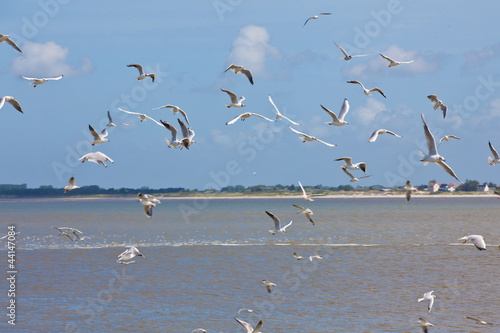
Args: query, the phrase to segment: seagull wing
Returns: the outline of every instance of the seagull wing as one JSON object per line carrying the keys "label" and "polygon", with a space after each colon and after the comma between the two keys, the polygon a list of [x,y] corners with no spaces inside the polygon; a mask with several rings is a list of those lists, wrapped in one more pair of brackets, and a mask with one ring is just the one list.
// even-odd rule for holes
{"label": "seagull wing", "polygon": [[157,124],[157,125],[162,126],[163,126],[162,124],[151,117],[147,115],[144,114],[145,117],[151,120]]}
{"label": "seagull wing", "polygon": [[2,108],[5,102],[7,102],[12,105],[15,109],[22,113],[23,113],[21,106],[17,100],[10,96],[5,96],[0,99],[0,109]]}
{"label": "seagull wing", "polygon": [[313,18],[314,17],[311,17],[307,19],[304,24],[303,27],[307,24],[307,22]]}
{"label": "seagull wing", "polygon": [[391,131],[387,130],[386,131],[385,133],[390,134],[397,137],[401,138],[403,136],[398,135]]}
{"label": "seagull wing", "polygon": [[302,191],[304,196],[307,196],[306,192],[302,185],[300,181],[298,181],[300,187]]}
{"label": "seagull wing", "polygon": [[334,41],[333,41],[335,44],[341,51],[344,55],[345,57],[349,57],[349,56],[345,50],[341,47]]}
{"label": "seagull wing", "polygon": [[23,53],[22,51],[14,41],[9,38],[5,40],[6,43],[10,45],[15,49],[20,52]]}
{"label": "seagull wing", "polygon": [[278,217],[277,217],[272,213],[268,211],[265,211],[267,215],[271,217],[274,222],[275,226],[275,229],[278,230],[280,229],[280,221]]}
{"label": "seagull wing", "polygon": [[223,72],[227,72],[229,70],[234,70],[232,69],[239,67],[233,64],[232,64]]}
{"label": "seagull wing", "polygon": [[375,130],[374,133],[373,131],[369,139],[367,140],[370,142],[375,142],[377,140],[379,132],[379,130]]}
{"label": "seagull wing", "polygon": [[436,103],[439,102],[439,98],[438,100],[437,95],[428,95],[427,98],[431,100],[431,101]]}
{"label": "seagull wing", "polygon": [[386,96],[380,88],[375,87],[375,88],[370,89],[369,92],[373,92],[374,91],[379,92],[385,99],[386,97]]}
{"label": "seagull wing", "polygon": [[341,168],[344,172],[345,173],[352,179],[356,178],[348,171],[347,172],[347,168],[345,166],[341,166]]}
{"label": "seagull wing", "polygon": [[456,179],[461,183],[463,183],[456,175],[452,169],[443,161],[440,161],[436,163],[449,174]]}
{"label": "seagull wing", "polygon": [[330,115],[334,122],[340,122],[340,121],[336,114],[328,109],[322,105],[320,105],[325,112],[326,112]]}
{"label": "seagull wing", "polygon": [[448,107],[446,105],[442,104],[441,103],[440,109],[442,110],[443,114],[443,119],[445,119]]}
{"label": "seagull wing", "polygon": [[180,112],[184,118],[185,119],[187,124],[190,126],[190,125],[187,115],[182,109],[177,109],[179,110],[179,114]]}
{"label": "seagull wing", "polygon": [[345,98],[343,103],[338,117],[340,121],[343,121],[346,114],[348,113],[349,109],[349,104],[347,98],[346,100]]}
{"label": "seagull wing", "polygon": [[431,155],[437,154],[437,149],[436,145],[435,140],[426,123],[424,117],[423,113],[421,116],[424,126],[424,130],[427,144],[429,152]]}
{"label": "seagull wing", "polygon": [[89,128],[90,132],[92,135],[95,141],[96,140],[100,140],[101,138],[101,136],[93,129],[91,125],[89,125]]}
{"label": "seagull wing", "polygon": [[253,333],[258,333],[259,331],[263,326],[263,320],[260,320],[252,332]]}
{"label": "seagull wing", "polygon": [[172,137],[171,141],[173,142],[177,140],[177,131],[175,127],[167,122],[160,120],[164,127],[171,132]]}
{"label": "seagull wing", "polygon": [[268,98],[271,104],[272,104],[276,111],[278,116],[282,116],[282,115],[277,107],[273,101],[270,94],[269,96],[268,94]]}
{"label": "seagull wing", "polygon": [[289,126],[288,126],[292,131],[303,136],[307,137],[311,137],[311,136],[304,133],[298,131]]}
{"label": "seagull wing", "polygon": [[298,209],[303,211],[304,209],[305,211],[305,208],[297,205],[291,205],[294,207]]}
{"label": "seagull wing", "polygon": [[238,103],[238,98],[236,94],[232,92],[225,89],[222,89],[221,87],[221,91],[226,92],[229,96],[231,100],[231,103],[235,104]]}
{"label": "seagull wing", "polygon": [[178,122],[181,128],[181,133],[182,131],[183,138],[187,138],[189,136],[189,132],[187,126],[179,119],[178,118]]}
{"label": "seagull wing", "polygon": [[300,125],[299,123],[293,121],[287,117],[283,115],[281,115],[281,117],[286,119],[291,123],[297,126],[301,126]]}
{"label": "seagull wing", "polygon": [[369,54],[356,55],[352,55],[350,56],[354,58],[355,57],[362,57],[371,55],[371,53]]}
{"label": "seagull wing", "polygon": [[112,118],[110,114],[109,110],[107,110],[107,114],[109,122],[110,123],[112,123]]}
{"label": "seagull wing", "polygon": [[250,113],[250,115],[259,117],[268,121],[273,122],[275,121],[273,120],[272,120],[266,117],[259,114],[254,113]]}
{"label": "seagull wing", "polygon": [[138,115],[142,115],[141,113],[135,112],[124,110],[120,108],[117,109],[119,110],[126,113],[131,114]]}
{"label": "seagull wing", "polygon": [[294,222],[292,221],[291,221],[281,229],[286,230],[286,228],[287,228]]}
{"label": "seagull wing", "polygon": [[246,69],[242,69],[241,72],[242,73],[247,77],[249,81],[252,85],[254,84],[252,75],[250,71]]}
{"label": "seagull wing", "polygon": [[69,180],[68,183],[70,187],[76,186],[75,185],[75,180],[73,175]]}
{"label": "seagull wing", "polygon": [[313,139],[316,141],[322,143],[330,147],[334,147],[336,146],[335,144],[331,144],[316,138]]}
{"label": "seagull wing", "polygon": [[347,165],[352,165],[352,158],[350,157],[343,157],[341,158],[336,159],[333,161],[342,161],[340,160],[345,161],[343,162]]}
{"label": "seagull wing", "polygon": [[141,65],[137,64],[130,64],[126,66],[129,67],[134,67],[138,69],[140,75],[143,75],[144,74],[143,69],[143,67]]}
{"label": "seagull wing", "polygon": [[243,114],[241,114],[231,120],[226,123],[226,125],[230,125],[233,124],[245,114],[244,112]]}
{"label": "seagull wing", "polygon": [[489,144],[490,150],[493,155],[496,158],[494,159],[499,159],[500,157],[499,155],[492,145],[490,141]]}
{"label": "seagull wing", "polygon": [[153,205],[143,205],[143,209],[145,214],[146,214],[147,218],[152,218],[153,212],[152,207],[153,209]]}
{"label": "seagull wing", "polygon": [[352,81],[347,81],[347,83],[357,84],[359,85],[364,89],[365,89],[364,85],[360,82],[355,80],[350,80]]}
{"label": "seagull wing", "polygon": [[64,77],[62,76],[64,75],[59,75],[59,76],[51,78],[45,78],[45,80],[59,80]]}
{"label": "seagull wing", "polygon": [[243,326],[247,333],[252,333],[254,330],[252,326],[248,323],[244,321],[237,318],[234,319],[239,323],[239,324]]}
{"label": "seagull wing", "polygon": [[37,78],[31,78],[20,75],[21,78],[28,80],[35,81],[40,79]]}
{"label": "seagull wing", "polygon": [[411,198],[412,190],[406,190],[406,202],[409,202]]}
{"label": "seagull wing", "polygon": [[395,61],[388,57],[380,53],[379,53],[381,57],[385,59],[391,63],[395,63]]}

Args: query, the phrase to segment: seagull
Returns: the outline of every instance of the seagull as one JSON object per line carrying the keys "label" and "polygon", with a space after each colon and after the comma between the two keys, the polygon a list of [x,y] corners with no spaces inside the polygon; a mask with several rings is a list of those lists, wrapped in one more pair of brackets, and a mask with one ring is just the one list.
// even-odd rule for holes
{"label": "seagull", "polygon": [[152,195],[139,193],[137,195],[138,199],[139,197],[139,202],[142,204],[145,215],[146,214],[147,218],[151,219],[153,214],[152,208],[156,206],[156,204],[161,203],[157,198]]}
{"label": "seagull", "polygon": [[232,64],[224,71],[226,72],[229,70],[233,71],[235,74],[240,73],[244,74],[252,85],[254,84],[253,79],[251,72],[247,69],[246,69],[241,66],[233,64]]}
{"label": "seagull", "polygon": [[286,225],[283,227],[280,226],[280,221],[278,217],[277,217],[272,213],[268,211],[265,211],[268,216],[274,221],[275,229],[273,230],[269,230],[269,232],[273,235],[275,235],[277,233],[281,234],[282,233],[286,233],[286,229],[294,222],[292,221],[291,221]]}
{"label": "seagull", "polygon": [[486,325],[493,325],[495,324],[491,323],[472,317],[468,316],[464,316],[464,318],[476,321],[477,324]]}
{"label": "seagull", "polygon": [[307,201],[315,201],[312,198],[312,197],[317,196],[321,196],[324,194],[315,194],[307,195],[307,194],[300,181],[298,181],[300,187],[302,191],[302,198]]}
{"label": "seagull", "polygon": [[198,328],[194,330],[190,333],[196,333],[200,332],[203,333],[207,333],[207,332],[206,330],[201,328]]}
{"label": "seagull", "polygon": [[461,183],[462,183],[455,174],[453,170],[446,164],[444,158],[438,154],[436,144],[434,138],[432,134],[428,128],[424,118],[423,113],[421,116],[424,126],[424,130],[427,143],[427,148],[428,146],[429,153],[426,155],[422,152],[419,153],[423,156],[422,162],[426,165],[430,162],[436,163],[444,170],[449,174],[456,179]]}
{"label": "seagull", "polygon": [[428,333],[428,327],[433,327],[434,325],[429,322],[425,319],[423,318],[419,318],[418,321],[423,332],[424,333]]}
{"label": "seagull", "polygon": [[316,254],[316,255],[309,256],[309,259],[311,262],[315,259],[321,260],[324,258],[320,256]]}
{"label": "seagull", "polygon": [[378,129],[373,132],[368,140],[368,142],[374,142],[377,140],[379,133],[380,135],[385,134],[390,134],[396,137],[400,138],[403,136],[398,135],[391,131],[384,129]]}
{"label": "seagull", "polygon": [[303,143],[307,142],[311,142],[316,141],[324,144],[330,147],[334,147],[337,145],[328,143],[316,138],[315,137],[298,131],[289,126],[288,126],[292,131],[296,133],[301,135],[300,139],[304,142]]}
{"label": "seagull", "polygon": [[371,92],[375,91],[380,93],[385,99],[386,97],[382,90],[376,87],[369,90],[365,88],[363,84],[362,83],[358,81],[353,80],[351,81],[347,81],[347,83],[359,84],[363,89],[366,96],[367,95],[371,95]]}
{"label": "seagull", "polygon": [[430,313],[431,312],[434,301],[434,300],[437,296],[436,295],[432,295],[433,291],[428,292],[424,293],[423,297],[418,299],[417,301],[420,302],[424,301],[424,300],[428,302],[428,313]]}
{"label": "seagull", "polygon": [[86,161],[93,162],[98,164],[102,164],[104,167],[108,167],[107,166],[105,162],[108,161],[112,163],[114,163],[114,161],[110,158],[101,152],[97,151],[99,152],[94,152],[86,154],[79,159],[80,161],[81,159],[83,164]]}
{"label": "seagull", "polygon": [[183,146],[181,149],[184,147],[189,150],[190,145],[194,143],[196,143],[196,141],[192,140],[195,135],[195,133],[192,129],[187,127],[179,118],[178,122],[180,126],[183,137],[181,140],[180,140]]}
{"label": "seagull", "polygon": [[300,210],[297,214],[304,214],[308,221],[310,221],[314,226],[314,221],[313,221],[311,216],[314,215],[312,210],[308,208],[306,208],[296,205],[291,205],[294,207]]}
{"label": "seagull", "polygon": [[[115,124],[114,124],[111,116],[109,110],[107,110],[107,116],[109,121],[107,125],[105,126],[108,127],[114,127],[117,125]],[[124,123],[119,123],[120,125],[129,126],[128,124]]]}
{"label": "seagull", "polygon": [[153,84],[155,80],[155,74],[151,73],[152,74],[148,74],[144,73],[143,68],[141,65],[137,64],[130,64],[126,66],[129,67],[134,67],[138,69],[140,75],[137,78],[137,80],[142,80],[146,78],[147,77],[151,77]]}
{"label": "seagull", "polygon": [[274,120],[272,120],[264,116],[254,113],[247,112],[242,114],[241,114],[226,123],[226,125],[230,125],[235,123],[238,119],[241,119],[243,121],[248,118],[252,116],[260,117],[261,118],[266,120],[270,122],[274,122]]}
{"label": "seagull", "polygon": [[95,131],[92,127],[93,126],[89,125],[89,129],[94,139],[91,143],[92,147],[93,146],[96,144],[104,143],[110,141],[106,138],[108,135],[107,129],[104,129],[100,134]]}
{"label": "seagull", "polygon": [[[145,256],[139,252],[139,251],[136,247],[132,246],[129,248],[119,255],[118,254],[118,258],[117,262],[119,262],[122,264],[126,261],[133,259],[135,257],[141,257],[145,258]],[[126,262],[125,262],[126,264],[128,263]]]}
{"label": "seagull", "polygon": [[341,164],[341,169],[351,178],[350,182],[355,182],[360,180],[361,179],[371,177],[372,175],[365,176],[357,178],[352,175],[348,170],[347,172],[347,167],[342,165]]}
{"label": "seagull", "polygon": [[120,108],[117,109],[119,110],[126,113],[131,114],[138,115],[141,122],[142,122],[148,119],[152,120],[157,124],[160,126],[164,126],[162,124],[151,117],[145,114],[124,110]]}
{"label": "seagull", "polygon": [[258,311],[246,308],[240,308],[237,313],[239,315],[241,312],[254,313],[260,316],[261,318],[262,316]]}
{"label": "seagull", "polygon": [[167,122],[160,120],[160,121],[165,127],[167,129],[171,132],[172,138],[171,136],[171,140],[167,139],[166,140],[167,143],[169,148],[173,147],[176,148],[177,148],[182,145],[182,142],[181,141],[177,139],[177,129],[172,125]]}
{"label": "seagull", "polygon": [[434,110],[440,108],[443,113],[443,120],[446,116],[447,110],[447,106],[442,103],[442,101],[437,98],[437,95],[428,95],[427,98],[434,102],[434,107],[433,105]]}
{"label": "seagull", "polygon": [[166,105],[156,108],[152,109],[154,110],[157,109],[168,108],[172,109],[174,115],[178,112],[183,116],[186,121],[186,122],[190,127],[189,119],[188,121],[187,115],[183,110],[178,107],[174,105]]}
{"label": "seagull", "polygon": [[24,79],[33,81],[33,82],[29,84],[34,86],[32,87],[37,87],[35,86],[40,85],[50,80],[59,80],[64,77],[62,76],[64,75],[58,75],[60,76],[49,78],[30,78],[22,76],[19,76]]}
{"label": "seagull", "polygon": [[303,26],[304,27],[307,23],[309,20],[313,19],[317,19],[320,17],[318,16],[325,15],[331,15],[331,13],[319,13],[319,14],[309,17],[305,22]]}
{"label": "seagull", "polygon": [[392,67],[397,66],[401,64],[406,64],[414,62],[412,61],[414,60],[406,61],[395,61],[390,58],[386,56],[381,53],[379,53],[381,57],[389,61],[389,65],[386,67]]}
{"label": "seagull", "polygon": [[492,145],[490,141],[488,142],[490,149],[490,150],[493,155],[493,159],[492,157],[488,157],[488,161],[490,165],[494,165],[498,163],[500,163],[500,157],[499,155]]}
{"label": "seagull", "polygon": [[277,113],[276,119],[277,118],[278,119],[284,118],[293,124],[297,126],[301,125],[300,124],[293,121],[282,114],[281,114],[279,110],[276,106],[271,97],[271,95],[268,95],[269,100],[270,102],[274,107]]}
{"label": "seagull", "polygon": [[277,286],[276,285],[276,284],[266,280],[262,280],[262,282],[265,286],[267,291],[269,292],[267,293],[271,293],[272,291],[271,287]]}
{"label": "seagull", "polygon": [[245,99],[244,95],[243,97],[242,95],[239,99],[236,94],[228,90],[224,89],[221,88],[221,91],[226,92],[229,96],[231,100],[231,104],[226,104],[227,109],[228,108],[233,107],[245,107],[247,106],[242,103]]}
{"label": "seagull", "polygon": [[303,257],[299,255],[295,252],[293,254],[294,259],[299,260],[303,259]]}
{"label": "seagull", "polygon": [[356,55],[351,55],[347,54],[347,52],[334,41],[333,41],[335,44],[341,51],[344,55],[346,57],[342,58],[346,61],[348,61],[355,57],[361,57],[370,55],[372,54]]}
{"label": "seagull", "polygon": [[409,180],[407,180],[405,188],[404,188],[406,192],[406,203],[408,203],[409,202],[411,198],[412,192],[414,192],[418,191],[418,189],[412,186],[412,185]]}
{"label": "seagull", "polygon": [[161,201],[154,196],[149,194],[143,194],[139,192],[137,195],[140,201],[146,201],[155,204],[161,203]]}
{"label": "seagull", "polygon": [[332,117],[332,122],[327,122],[326,124],[330,125],[339,126],[349,125],[348,121],[344,121],[344,118],[349,110],[349,104],[347,99],[344,99],[344,101],[338,116],[333,112],[328,109],[322,105],[320,105],[323,109],[325,111]]}
{"label": "seagull", "polygon": [[81,234],[83,233],[79,230],[75,228],[67,227],[53,227],[53,228],[58,230],[61,233],[57,236],[65,236],[69,238],[69,239],[73,241],[73,240],[70,235],[71,234],[73,234],[77,239],[75,240],[82,241],[87,237],[80,237],[77,233]]}
{"label": "seagull", "polygon": [[486,245],[484,239],[484,237],[480,235],[467,235],[469,236],[465,236],[457,240],[464,240],[464,244],[468,241],[472,242],[475,245],[477,249],[481,251],[486,250]]}
{"label": "seagull", "polygon": [[440,145],[443,141],[447,141],[451,138],[459,140],[460,140],[462,139],[454,135],[447,135],[440,139],[439,144]]}
{"label": "seagull", "polygon": [[66,193],[74,189],[79,189],[80,187],[75,185],[75,180],[73,175],[69,180],[68,183],[68,185],[64,187],[64,193]]}
{"label": "seagull", "polygon": [[6,35],[0,34],[0,43],[3,42],[5,42],[11,46],[16,50],[22,53],[23,53],[22,51],[13,40],[11,40],[9,35]]}
{"label": "seagull", "polygon": [[22,113],[23,113],[23,111],[19,103],[14,97],[8,96],[2,96],[4,97],[0,98],[0,109],[2,108],[5,102],[7,102],[11,104],[15,109]]}
{"label": "seagull", "polygon": [[237,318],[235,318],[236,321],[245,328],[246,332],[247,333],[261,333],[258,331],[262,328],[263,324],[263,322],[261,319],[258,323],[254,329],[249,323],[248,323],[244,321]]}
{"label": "seagull", "polygon": [[351,157],[343,157],[333,160],[335,161],[339,161],[343,160],[345,164],[345,167],[350,170],[362,170],[366,175],[366,163],[364,162],[360,162],[353,164],[352,161]]}

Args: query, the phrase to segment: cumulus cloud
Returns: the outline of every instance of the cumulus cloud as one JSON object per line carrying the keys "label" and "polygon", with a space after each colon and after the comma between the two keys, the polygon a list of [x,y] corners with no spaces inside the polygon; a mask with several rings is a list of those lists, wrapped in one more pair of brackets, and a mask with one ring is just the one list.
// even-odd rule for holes
{"label": "cumulus cloud", "polygon": [[368,97],[365,105],[357,108],[353,113],[363,125],[373,124],[377,117],[377,123],[384,123],[391,118],[389,110],[385,104],[373,98]]}
{"label": "cumulus cloud", "polygon": [[270,36],[266,28],[253,25],[247,25],[241,29],[239,34],[232,44],[232,49],[228,57],[228,62],[243,66],[244,67],[249,69],[253,74],[262,75],[266,75],[266,63],[268,55],[277,58],[281,58],[281,54],[279,50],[270,44]]}
{"label": "cumulus cloud", "polygon": [[62,74],[66,76],[73,76],[90,72],[93,68],[90,59],[85,57],[81,59],[81,65],[75,68],[68,64],[66,62],[69,51],[68,47],[63,47],[57,44],[53,41],[50,41],[46,43],[25,42],[23,46],[23,55],[16,58],[13,62],[13,68],[16,73],[20,75],[31,76],[56,76]]}

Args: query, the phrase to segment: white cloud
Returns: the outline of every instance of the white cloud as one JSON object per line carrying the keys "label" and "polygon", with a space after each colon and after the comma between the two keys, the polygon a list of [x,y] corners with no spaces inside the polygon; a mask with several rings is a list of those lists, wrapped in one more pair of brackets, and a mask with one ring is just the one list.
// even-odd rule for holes
{"label": "white cloud", "polygon": [[490,104],[490,108],[489,113],[492,117],[500,117],[500,99],[494,99],[488,104]]}
{"label": "white cloud", "polygon": [[68,77],[90,72],[93,68],[92,64],[89,58],[85,57],[81,59],[81,65],[77,68],[75,68],[66,63],[66,60],[69,52],[68,48],[63,47],[57,44],[53,41],[50,41],[44,44],[31,42],[24,43],[23,48],[23,55],[16,58],[13,62],[13,69],[17,74],[27,76],[35,76],[44,77],[61,75],[62,74]]}
{"label": "white cloud", "polygon": [[216,143],[226,147],[233,147],[235,143],[235,139],[230,136],[231,135],[223,134],[221,130],[217,129],[215,129],[211,131],[212,138]]}
{"label": "white cloud", "polygon": [[365,105],[357,108],[352,112],[361,124],[366,125],[373,124],[377,119],[376,123],[384,123],[390,119],[391,117],[389,113],[385,113],[390,111],[385,104],[373,98],[368,97]]}
{"label": "white cloud", "polygon": [[467,70],[471,70],[488,63],[496,59],[500,56],[500,43],[499,43],[485,47],[479,51],[473,50],[468,51],[464,53],[465,60],[464,69]]}
{"label": "white cloud", "polygon": [[254,74],[266,75],[266,64],[267,56],[270,55],[276,58],[280,58],[281,54],[279,50],[270,44],[270,36],[266,28],[253,25],[247,25],[241,29],[239,34],[232,44],[232,49],[228,57],[229,62],[248,68]]}

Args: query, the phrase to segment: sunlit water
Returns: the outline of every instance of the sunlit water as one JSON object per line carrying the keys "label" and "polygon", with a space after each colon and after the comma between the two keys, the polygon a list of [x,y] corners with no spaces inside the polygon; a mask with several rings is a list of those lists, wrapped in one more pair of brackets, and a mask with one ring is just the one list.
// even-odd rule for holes
{"label": "sunlit water", "polygon": [[[200,326],[210,332],[245,332],[234,319],[239,308],[259,309],[264,322],[262,332],[421,332],[417,319],[423,316],[435,325],[431,332],[500,332],[500,220],[500,201],[495,198],[414,198],[408,205],[402,198],[319,198],[310,203],[299,199],[165,200],[155,208],[153,218],[147,219],[135,199],[80,200],[0,200],[1,234],[6,234],[8,225],[15,225],[20,233],[17,237],[17,318],[15,330],[7,322],[8,283],[2,282],[3,311],[0,331],[51,332],[189,332]],[[58,235],[53,226],[77,227],[92,239],[74,243]],[[117,256],[129,245],[137,246],[146,258],[136,258],[134,264],[122,265],[116,262]],[[274,227],[265,210],[273,211],[283,222],[294,221],[286,234],[272,236],[268,231]],[[482,234],[486,239],[488,251],[478,251],[474,246],[461,244],[457,239],[468,234]],[[431,289],[438,297],[431,313],[416,299]],[[314,211],[314,226],[295,210],[291,204],[309,207]],[[293,251],[305,257],[317,253],[325,259],[319,261],[294,260]],[[463,316],[478,317],[497,324],[493,326],[479,326]],[[266,279],[278,284],[270,295],[266,291],[261,279]],[[239,317],[255,325],[259,319],[258,315],[246,313]],[[0,269],[7,275],[6,247],[2,242],[4,257]]]}

